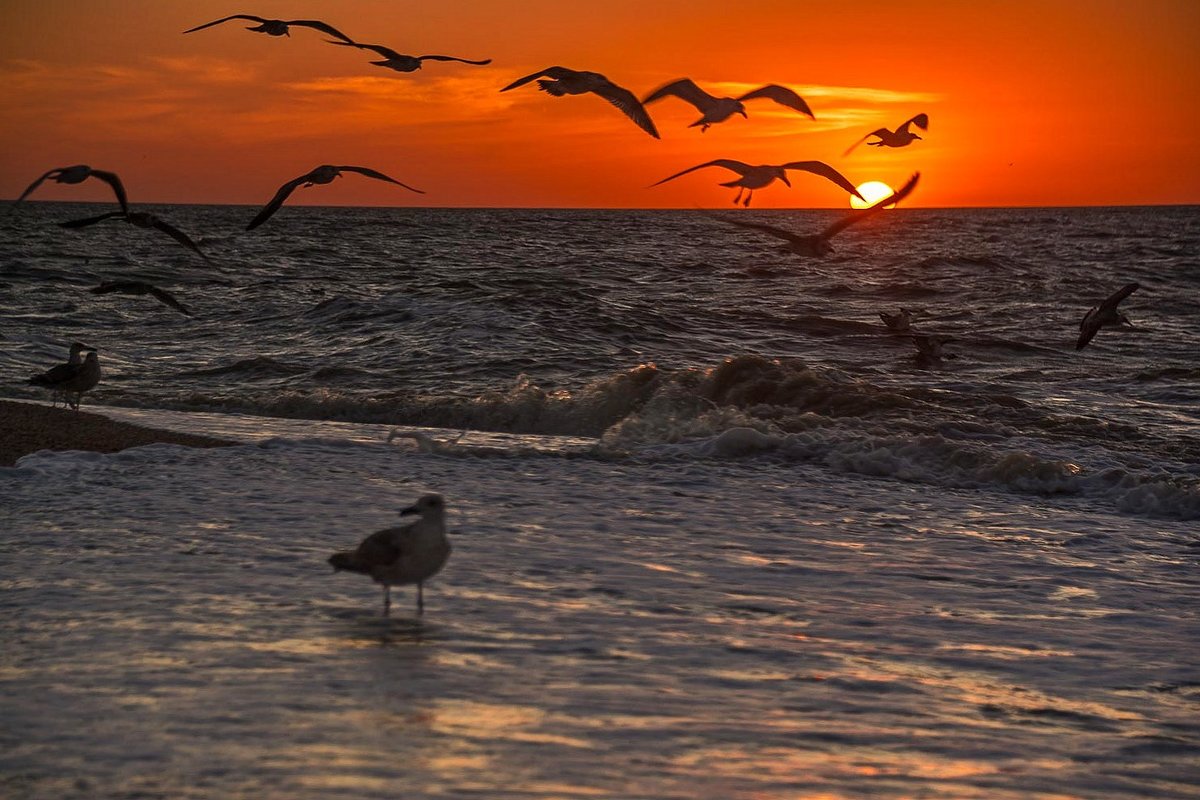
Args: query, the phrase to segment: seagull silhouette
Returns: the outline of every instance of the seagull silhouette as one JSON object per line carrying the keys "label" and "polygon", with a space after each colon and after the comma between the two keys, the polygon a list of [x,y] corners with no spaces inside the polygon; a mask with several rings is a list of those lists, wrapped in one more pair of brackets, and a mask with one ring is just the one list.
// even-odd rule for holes
{"label": "seagull silhouette", "polygon": [[166,234],[184,246],[190,249],[208,261],[207,257],[187,234],[153,214],[145,212],[109,212],[96,216],[59,223],[60,227],[71,229],[81,228],[112,219],[118,219],[137,227],[158,230]]}
{"label": "seagull silhouette", "polygon": [[846,150],[842,155],[847,155],[863,142],[872,136],[878,137],[878,141],[868,142],[868,146],[887,147],[897,148],[907,146],[913,141],[923,138],[909,130],[909,125],[915,125],[922,130],[928,130],[928,114],[920,113],[902,124],[894,132],[886,128],[880,128],[867,134]]}
{"label": "seagull silhouette", "polygon": [[706,92],[690,79],[684,78],[664,85],[651,93],[641,102],[646,105],[669,96],[675,96],[693,105],[702,113],[702,117],[688,127],[700,126],[703,133],[712,125],[723,121],[736,113],[748,118],[743,101],[765,98],[804,114],[811,118],[815,118],[807,103],[794,91],[785,87],[773,84],[766,85],[735,98],[714,96]]}
{"label": "seagull silhouette", "polygon": [[323,165],[282,185],[275,195],[247,226],[247,231],[256,228],[268,219],[278,210],[297,187],[302,186],[308,187],[318,184],[327,184],[341,176],[342,172],[355,172],[370,177],[393,183],[416,193],[424,193],[423,191],[404,184],[380,172],[365,167],[344,165]]}
{"label": "seagull silhouette", "polygon": [[885,208],[906,198],[911,192],[919,180],[919,173],[915,173],[898,191],[867,208],[851,212],[829,226],[818,234],[800,235],[769,225],[742,221],[715,214],[707,214],[715,219],[736,226],[765,233],[788,242],[780,248],[785,252],[805,257],[822,257],[833,252],[834,248],[829,240],[849,226],[861,222]]}
{"label": "seagull silhouette", "polygon": [[1140,288],[1139,284],[1135,282],[1127,284],[1104,300],[1101,304],[1089,310],[1080,323],[1080,335],[1077,341],[1076,350],[1082,350],[1096,335],[1104,327],[1113,327],[1124,325],[1134,327],[1129,318],[1117,311],[1117,307],[1122,301]]}
{"label": "seagull silhouette", "polygon": [[738,187],[738,191],[733,201],[735,205],[740,202],[748,208],[755,190],[765,187],[778,179],[790,187],[791,183],[787,175],[787,170],[798,170],[810,172],[826,178],[857,197],[863,199],[856,187],[838,171],[823,162],[817,161],[800,161],[777,165],[751,165],[731,159],[716,159],[678,172],[651,185],[656,186],[696,170],[712,166],[723,167],[739,174],[739,179],[719,184],[726,187]]}
{"label": "seagull silhouette", "polygon": [[422,69],[422,62],[426,60],[459,62],[474,65],[486,65],[491,63],[491,59],[479,60],[470,60],[456,57],[440,55],[429,55],[415,56],[402,54],[390,48],[380,45],[357,43],[344,41],[325,40],[332,44],[370,50],[384,57],[382,61],[372,61],[368,63],[405,73],[412,72]]}
{"label": "seagull silhouette", "polygon": [[536,79],[547,78],[537,81],[540,89],[555,97],[593,93],[603,98],[623,112],[637,125],[656,139],[660,137],[652,120],[642,104],[632,92],[613,83],[600,73],[574,70],[559,66],[552,66],[514,81],[499,91],[504,92],[516,88]]}
{"label": "seagull silhouette", "polygon": [[882,311],[878,312],[881,319],[889,332],[898,333],[908,332],[911,328],[912,314],[908,309],[901,307],[897,313],[890,313]]}
{"label": "seagull silhouette", "polygon": [[122,211],[127,211],[127,200],[124,188],[118,176],[112,172],[93,169],[86,165],[76,165],[67,167],[53,169],[48,171],[32,183],[26,189],[14,203],[13,208],[23,200],[48,179],[62,184],[76,184],[81,183],[89,177],[93,177],[108,183],[113,189]]}
{"label": "seagull silhouette", "polygon": [[77,341],[72,343],[69,349],[69,358],[67,362],[60,363],[40,374],[29,378],[27,382],[32,385],[48,388],[52,390],[52,407],[56,404],[63,392],[58,386],[76,375],[81,368],[83,363],[82,353],[95,349]]}
{"label": "seagull silhouette", "polygon": [[88,291],[94,294],[102,294],[117,293],[136,296],[149,295],[155,298],[161,302],[187,316],[194,316],[188,309],[181,304],[169,293],[146,282],[145,281],[106,281]]}
{"label": "seagull silhouette", "polygon": [[336,37],[348,43],[354,44],[352,39],[326,23],[316,20],[290,20],[268,19],[252,15],[236,14],[197,26],[182,32],[187,34],[208,28],[235,19],[242,19],[260,23],[259,25],[247,27],[246,30],[263,33],[273,36],[290,36],[289,27],[294,26],[310,27]]}
{"label": "seagull silhouette", "polygon": [[952,337],[939,337],[927,334],[913,334],[912,339],[917,352],[914,357],[917,365],[922,368],[940,368],[946,358],[956,358],[957,356],[943,353],[944,344],[955,341]]}

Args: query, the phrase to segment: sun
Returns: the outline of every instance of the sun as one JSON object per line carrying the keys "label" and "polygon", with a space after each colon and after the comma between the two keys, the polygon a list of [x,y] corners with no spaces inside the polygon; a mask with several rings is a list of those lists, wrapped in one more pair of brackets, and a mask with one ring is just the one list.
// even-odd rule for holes
{"label": "sun", "polygon": [[878,181],[869,181],[861,184],[856,187],[865,200],[861,200],[856,196],[850,195],[850,207],[856,209],[865,208],[893,194],[894,190],[885,183]]}

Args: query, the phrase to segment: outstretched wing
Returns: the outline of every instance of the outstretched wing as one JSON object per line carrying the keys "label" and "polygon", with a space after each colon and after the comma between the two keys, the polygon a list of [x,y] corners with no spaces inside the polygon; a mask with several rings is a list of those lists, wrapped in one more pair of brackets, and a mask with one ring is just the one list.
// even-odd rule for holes
{"label": "outstretched wing", "polygon": [[151,295],[163,303],[185,315],[190,316],[194,316],[191,312],[181,304],[171,295],[165,291],[156,287],[151,286],[149,290]]}
{"label": "outstretched wing", "polygon": [[647,95],[642,102],[643,106],[668,96],[675,96],[691,104],[703,112],[716,98],[701,89],[690,79],[684,78],[664,85]]}
{"label": "outstretched wing", "polygon": [[247,226],[247,230],[252,230],[260,225],[268,219],[277,211],[296,188],[308,180],[307,174],[282,185],[274,196],[252,220]]}
{"label": "outstretched wing", "polygon": [[339,41],[326,39],[325,42],[341,46],[348,46],[370,50],[388,59],[396,59],[403,58],[403,55],[392,49],[385,46],[379,45],[360,43],[349,41]]}
{"label": "outstretched wing", "polygon": [[843,156],[847,155],[857,147],[872,136],[884,137],[886,135],[892,132],[885,128],[879,128],[867,134],[857,141],[843,152]]}
{"label": "outstretched wing", "polygon": [[1122,301],[1140,288],[1139,284],[1135,282],[1127,284],[1104,300],[1100,306],[1101,311],[1115,311],[1116,308]]}
{"label": "outstretched wing", "polygon": [[118,176],[112,172],[92,169],[90,173],[90,177],[94,177],[106,182],[112,187],[123,212],[128,212],[128,207],[126,193],[122,184]]}
{"label": "outstretched wing", "polygon": [[269,21],[263,18],[251,15],[240,14],[236,14],[189,29],[183,32],[184,34],[198,31],[207,28],[235,19],[243,19],[260,23],[264,23]]}
{"label": "outstretched wing", "polygon": [[416,193],[424,193],[423,191],[407,185],[388,176],[382,173],[369,168],[354,166],[338,166],[337,169],[341,171],[349,171],[357,173],[396,184]]}
{"label": "outstretched wing", "polygon": [[908,126],[914,124],[922,130],[928,130],[928,115],[925,113],[920,113],[907,121],[897,128],[897,134],[909,134]]}
{"label": "outstretched wing", "polygon": [[492,59],[476,60],[470,60],[462,58],[440,55],[423,55],[418,57],[418,60],[451,61],[475,65],[486,65],[491,63]]}
{"label": "outstretched wing", "polygon": [[721,215],[704,212],[706,216],[724,223],[767,234],[776,238],[791,242],[797,242],[807,238],[790,232],[777,227],[765,224],[748,222],[730,218]]}
{"label": "outstretched wing", "polygon": [[791,162],[781,165],[786,169],[791,169],[807,171],[824,177],[861,199],[865,200],[854,185],[838,171],[824,162],[818,161],[800,161]]}
{"label": "outstretched wing", "polygon": [[92,217],[74,220],[58,223],[60,227],[71,229],[89,226],[109,219],[125,217],[125,212],[121,212],[113,211]]}
{"label": "outstretched wing", "polygon": [[742,162],[729,159],[717,159],[712,161],[701,164],[691,167],[659,181],[650,186],[656,186],[696,170],[712,166],[720,166],[731,170],[741,175],[745,175],[750,166]]}
{"label": "outstretched wing", "polygon": [[822,232],[821,237],[825,239],[831,238],[838,233],[853,224],[860,222],[881,211],[886,207],[897,203],[906,198],[915,187],[919,179],[920,172],[913,175],[902,187],[889,196],[864,209],[852,212],[832,224]]}
{"label": "outstretched wing", "polygon": [[318,20],[289,20],[285,22],[289,26],[298,26],[309,27],[323,32],[336,37],[350,44],[356,44],[352,39],[326,23]]}
{"label": "outstretched wing", "polygon": [[199,248],[194,241],[183,232],[168,223],[157,217],[152,217],[152,227],[167,234],[181,244],[195,252],[207,261],[207,257]]}
{"label": "outstretched wing", "polygon": [[114,292],[125,293],[139,290],[143,287],[149,288],[148,285],[138,281],[103,281],[101,284],[89,290],[93,294],[106,294]]}
{"label": "outstretched wing", "polygon": [[787,87],[771,84],[752,91],[743,95],[737,99],[742,101],[761,98],[771,99],[777,103],[793,109],[814,119],[815,116],[806,102],[795,92]]}
{"label": "outstretched wing", "polygon": [[500,90],[502,92],[516,88],[543,76],[558,80],[578,74],[577,71],[559,66],[553,66],[518,79]]}
{"label": "outstretched wing", "polygon": [[54,174],[62,171],[62,167],[48,171],[29,185],[28,187],[13,204],[14,206],[22,201],[37,188],[48,178]]}
{"label": "outstretched wing", "polygon": [[656,139],[660,137],[652,120],[642,104],[632,92],[611,82],[605,80],[592,91],[619,109],[642,129]]}

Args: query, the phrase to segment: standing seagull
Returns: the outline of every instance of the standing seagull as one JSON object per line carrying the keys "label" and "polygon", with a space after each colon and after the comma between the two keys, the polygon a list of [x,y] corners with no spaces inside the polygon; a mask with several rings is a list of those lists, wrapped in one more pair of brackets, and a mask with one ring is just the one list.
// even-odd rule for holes
{"label": "standing seagull", "polygon": [[187,316],[194,316],[191,312],[167,292],[143,281],[106,281],[88,291],[94,294],[101,294],[118,293],[139,296],[149,294],[161,302]]}
{"label": "standing seagull", "polygon": [[415,56],[402,54],[385,46],[341,41],[325,40],[329,43],[342,46],[348,46],[371,50],[384,57],[385,60],[368,62],[374,65],[389,68],[398,72],[408,73],[413,72],[422,68],[422,62],[426,60],[441,61],[452,61],[475,65],[486,65],[491,63],[491,59],[479,60],[471,60],[455,57],[440,55],[429,55]]}
{"label": "standing seagull", "polygon": [[29,378],[28,383],[33,385],[52,389],[52,407],[56,404],[62,392],[57,386],[64,381],[74,376],[82,364],[82,353],[95,349],[79,342],[73,342],[69,349],[69,358],[67,362],[61,363],[38,375]]}
{"label": "standing seagull", "polygon": [[[735,205],[740,202],[748,208],[754,191],[770,184],[777,179],[791,187],[786,171],[790,169],[806,171],[819,175],[828,179],[857,197],[864,199],[854,185],[838,171],[823,162],[817,161],[800,161],[777,165],[751,165],[731,159],[717,159],[684,170],[661,180],[651,186],[656,186],[696,170],[712,166],[719,166],[738,173],[740,178],[719,185],[729,187],[738,187],[738,191],[733,201]],[[741,200],[745,191],[745,200]]]}
{"label": "standing seagull", "polygon": [[153,214],[146,212],[109,212],[96,216],[59,223],[60,227],[74,229],[89,226],[110,219],[119,219],[136,227],[159,230],[199,255],[207,261],[207,257],[188,235]]}
{"label": "standing seagull", "polygon": [[832,224],[819,234],[799,235],[770,225],[746,222],[715,215],[710,215],[725,223],[752,230],[759,231],[788,242],[780,248],[784,252],[806,257],[822,257],[833,252],[834,248],[829,240],[838,233],[851,225],[862,221],[879,212],[887,206],[897,203],[907,197],[919,180],[919,173],[915,173],[898,191],[867,208],[852,212]]}
{"label": "standing seagull", "polygon": [[549,79],[537,80],[540,89],[555,97],[594,93],[611,103],[625,114],[641,128],[655,138],[660,138],[652,120],[642,104],[632,92],[613,83],[600,73],[574,70],[559,66],[552,66],[517,80],[500,90],[505,92],[544,76]]}
{"label": "standing seagull", "polygon": [[335,570],[345,570],[367,575],[384,587],[384,617],[390,614],[390,586],[417,583],[417,612],[423,613],[423,583],[441,570],[451,553],[451,546],[446,536],[444,500],[439,494],[427,494],[418,499],[415,505],[400,511],[401,515],[420,514],[420,519],[408,525],[384,529],[372,534],[362,541],[355,550],[334,553],[328,560]]}
{"label": "standing seagull", "polygon": [[701,126],[701,132],[706,132],[711,125],[722,122],[736,113],[748,118],[743,101],[760,98],[767,98],[815,119],[807,103],[793,90],[774,84],[766,85],[735,98],[714,96],[707,93],[691,80],[686,78],[664,85],[647,96],[641,103],[646,105],[668,96],[675,96],[695,106],[704,115],[688,127]]}
{"label": "standing seagull", "polygon": [[124,188],[118,176],[112,172],[93,169],[86,165],[76,165],[67,167],[53,169],[45,173],[31,184],[14,203],[13,207],[22,201],[47,179],[64,184],[80,184],[89,177],[94,177],[108,183],[113,189],[122,211],[127,211],[127,200]]}
{"label": "standing seagull", "polygon": [[868,142],[868,146],[887,147],[897,148],[906,146],[915,140],[919,140],[923,137],[909,131],[909,126],[914,124],[922,130],[928,130],[928,114],[920,113],[902,124],[894,132],[886,128],[880,128],[867,134],[845,151],[843,155],[847,155],[865,140],[872,136],[878,136],[878,141]]}
{"label": "standing seagull", "polygon": [[191,33],[235,19],[242,19],[256,22],[261,24],[245,28],[248,30],[267,34],[271,36],[290,36],[289,26],[301,26],[315,29],[336,37],[348,43],[353,44],[353,40],[326,23],[316,20],[290,20],[268,19],[252,15],[236,14],[218,20],[203,24],[187,30],[182,33]]}
{"label": "standing seagull", "polygon": [[[74,410],[78,410],[83,393],[95,387],[102,378],[96,348],[86,347],[87,355],[82,363],[71,365],[60,365],[42,375],[29,379],[31,384],[43,386],[66,396],[66,401]],[[69,397],[73,394],[77,397],[73,400]]]}
{"label": "standing seagull", "polygon": [[1095,336],[1101,328],[1115,326],[1126,325],[1132,328],[1133,324],[1125,315],[1118,312],[1117,307],[1126,298],[1141,287],[1137,282],[1127,284],[1104,300],[1101,304],[1089,310],[1082,320],[1080,326],[1080,335],[1077,341],[1076,350],[1082,350]]}
{"label": "standing seagull", "polygon": [[247,231],[256,228],[272,216],[282,205],[294,190],[301,185],[308,187],[318,184],[327,184],[340,177],[342,172],[347,171],[359,173],[374,178],[396,184],[415,193],[424,193],[423,191],[404,184],[384,174],[365,167],[341,165],[342,166],[322,165],[305,174],[285,183],[268,203],[247,226]]}

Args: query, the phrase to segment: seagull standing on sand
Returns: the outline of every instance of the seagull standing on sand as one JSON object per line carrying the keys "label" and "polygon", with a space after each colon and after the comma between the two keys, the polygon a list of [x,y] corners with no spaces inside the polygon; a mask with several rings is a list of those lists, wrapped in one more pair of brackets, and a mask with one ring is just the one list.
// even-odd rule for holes
{"label": "seagull standing on sand", "polygon": [[426,60],[439,61],[451,61],[474,65],[486,65],[491,63],[491,59],[479,60],[470,60],[462,58],[440,55],[429,55],[415,56],[402,54],[385,46],[344,41],[325,40],[329,43],[342,46],[347,46],[370,50],[384,57],[382,61],[372,61],[368,63],[404,73],[413,72],[422,69],[422,62]]}
{"label": "seagull standing on sand", "polygon": [[451,546],[446,536],[444,500],[439,494],[427,494],[418,499],[415,505],[401,511],[401,515],[420,514],[420,519],[408,525],[384,529],[372,534],[362,541],[355,550],[334,553],[328,560],[335,570],[344,570],[367,575],[384,587],[384,617],[390,614],[390,586],[417,583],[417,613],[423,614],[423,583],[441,570],[451,554]]}
{"label": "seagull standing on sand", "polygon": [[706,132],[711,125],[722,122],[736,113],[748,118],[743,101],[764,97],[815,119],[814,115],[806,102],[793,90],[774,84],[766,85],[735,98],[711,96],[690,79],[684,78],[665,85],[649,94],[641,103],[646,105],[668,96],[675,96],[691,104],[702,113],[702,117],[688,127],[701,126],[701,132]]}
{"label": "seagull standing on sand", "polygon": [[186,34],[198,31],[236,19],[242,19],[259,23],[259,25],[247,27],[246,30],[263,33],[273,36],[290,36],[289,26],[299,26],[312,28],[353,44],[353,40],[326,23],[316,20],[290,20],[268,19],[252,15],[236,14],[197,26],[182,32]]}
{"label": "seagull standing on sand", "polygon": [[69,349],[69,358],[67,362],[61,363],[38,375],[32,377],[28,380],[28,384],[52,389],[52,407],[56,404],[63,391],[57,386],[64,381],[74,376],[83,363],[82,353],[95,349],[79,342],[73,342]]}
{"label": "seagull standing on sand", "polygon": [[1101,328],[1125,325],[1129,327],[1134,327],[1129,318],[1117,311],[1118,305],[1126,298],[1141,287],[1137,282],[1127,284],[1104,300],[1101,304],[1089,310],[1082,320],[1080,326],[1080,335],[1077,341],[1076,350],[1081,350],[1094,338]]}
{"label": "seagull standing on sand", "polygon": [[922,130],[928,130],[928,114],[920,113],[902,124],[894,132],[886,128],[880,128],[867,134],[845,151],[843,155],[847,155],[865,140],[872,136],[878,137],[878,141],[868,142],[868,146],[900,148],[906,146],[914,141],[923,138],[909,130],[909,125],[915,125]]}
{"label": "seagull standing on sand", "polygon": [[32,183],[28,187],[13,204],[14,207],[22,201],[47,179],[64,184],[79,184],[91,176],[107,183],[112,187],[123,212],[127,210],[127,200],[124,188],[118,176],[112,172],[93,169],[86,165],[75,165],[67,167],[53,169],[48,171]]}
{"label": "seagull standing on sand", "polygon": [[913,189],[918,181],[920,173],[915,173],[901,188],[891,195],[866,208],[852,212],[832,224],[819,234],[799,235],[770,225],[746,222],[717,215],[710,215],[717,220],[740,227],[765,233],[788,242],[780,249],[786,253],[790,253],[804,257],[822,257],[831,253],[834,249],[829,240],[838,233],[851,225],[862,221],[907,197]]}
{"label": "seagull standing on sand", "polygon": [[94,294],[101,294],[118,293],[138,296],[149,295],[186,316],[194,316],[191,312],[167,292],[146,282],[145,281],[106,281],[88,291]]}
{"label": "seagull standing on sand", "polygon": [[505,92],[523,85],[535,79],[546,78],[537,81],[540,89],[555,97],[593,93],[603,98],[620,110],[646,132],[656,139],[660,138],[652,120],[642,104],[632,92],[613,83],[600,73],[574,70],[559,66],[552,66],[514,81],[499,91]]}
{"label": "seagull standing on sand", "polygon": [[[80,363],[58,365],[45,373],[30,379],[29,383],[49,388],[56,394],[64,394],[67,404],[77,411],[83,394],[96,386],[102,377],[96,349],[91,347],[81,347],[80,349],[87,352],[86,358]],[[76,346],[72,345],[72,355],[76,356]],[[72,394],[76,396],[74,400],[70,399]]]}
{"label": "seagull standing on sand", "polygon": [[317,184],[328,184],[345,172],[355,172],[373,178],[393,183],[416,193],[424,193],[423,191],[407,185],[373,169],[357,166],[346,166],[322,165],[305,174],[285,183],[268,203],[247,226],[247,231],[256,228],[272,216],[282,205],[296,188],[301,186],[310,187]]}
{"label": "seagull standing on sand", "polygon": [[908,332],[911,328],[912,313],[907,309],[901,307],[897,313],[879,312],[879,316],[888,330],[894,333],[903,333]]}
{"label": "seagull standing on sand", "polygon": [[723,167],[739,174],[739,179],[719,184],[726,187],[738,187],[738,191],[733,201],[735,205],[740,202],[748,208],[754,191],[770,184],[778,179],[790,188],[791,184],[786,171],[790,169],[810,172],[826,178],[857,197],[863,199],[856,187],[838,171],[823,162],[817,161],[800,161],[777,165],[751,165],[731,159],[718,159],[683,170],[651,185],[657,186],[693,171],[712,166]]}
{"label": "seagull standing on sand", "polygon": [[145,212],[110,212],[96,216],[59,223],[60,227],[74,229],[89,226],[106,220],[115,219],[121,220],[136,227],[159,230],[199,255],[207,261],[207,257],[187,234],[151,213]]}

